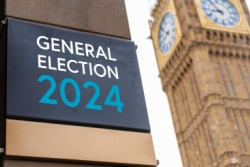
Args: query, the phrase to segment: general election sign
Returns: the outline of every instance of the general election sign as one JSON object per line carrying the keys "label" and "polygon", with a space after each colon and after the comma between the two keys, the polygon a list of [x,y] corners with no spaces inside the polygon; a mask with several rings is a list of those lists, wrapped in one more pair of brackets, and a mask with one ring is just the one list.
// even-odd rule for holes
{"label": "general election sign", "polygon": [[143,90],[134,43],[128,40],[119,39],[59,28],[13,19],[9,18],[8,23],[7,48],[7,117],[20,119],[81,125],[149,132],[150,129],[147,112]]}

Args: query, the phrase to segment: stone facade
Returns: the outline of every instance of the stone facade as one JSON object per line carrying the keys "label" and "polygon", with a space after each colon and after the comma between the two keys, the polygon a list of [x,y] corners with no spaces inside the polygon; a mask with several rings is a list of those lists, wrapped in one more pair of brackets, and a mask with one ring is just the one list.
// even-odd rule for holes
{"label": "stone facade", "polygon": [[[175,6],[183,35],[181,40],[166,64],[160,71],[160,75],[163,89],[167,94],[169,102],[177,139],[184,167],[246,167],[250,166],[250,36],[234,32],[211,30],[203,28],[200,24],[195,4],[193,0],[174,0]],[[166,0],[159,0],[152,14],[154,21],[150,23],[152,34],[157,28],[156,23],[161,20],[164,7],[170,1]],[[240,1],[247,19],[250,24],[250,16],[244,0]],[[152,39],[154,41],[159,39]]]}

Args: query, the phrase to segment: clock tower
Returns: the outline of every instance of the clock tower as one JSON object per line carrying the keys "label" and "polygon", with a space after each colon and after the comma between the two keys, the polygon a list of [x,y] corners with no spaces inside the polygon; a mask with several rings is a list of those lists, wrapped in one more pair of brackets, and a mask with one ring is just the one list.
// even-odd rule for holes
{"label": "clock tower", "polygon": [[250,21],[250,17],[248,9],[244,0],[158,0],[158,3],[152,13],[154,20],[150,23],[152,36],[163,90],[166,92],[169,102],[177,139],[184,167],[243,167],[250,166],[250,29],[249,25]]}

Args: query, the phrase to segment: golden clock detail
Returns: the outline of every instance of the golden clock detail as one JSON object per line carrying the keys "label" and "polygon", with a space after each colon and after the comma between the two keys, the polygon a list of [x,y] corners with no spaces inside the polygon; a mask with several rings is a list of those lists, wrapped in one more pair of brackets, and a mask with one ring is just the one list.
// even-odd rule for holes
{"label": "golden clock detail", "polygon": [[250,33],[250,29],[245,15],[242,7],[239,1],[240,0],[195,0],[197,10],[202,27],[209,29],[220,30],[225,31],[236,32],[245,34],[249,34]]}
{"label": "golden clock detail", "polygon": [[164,67],[180,40],[182,35],[180,27],[176,13],[173,0],[172,0],[168,3],[166,8],[165,9],[161,14],[160,18],[162,18],[163,19],[157,21],[156,26],[157,28],[153,31],[152,32],[152,36],[154,43],[155,49],[156,47],[158,66],[160,70]]}
{"label": "golden clock detail", "polygon": [[[250,136],[250,104],[250,58],[250,8],[247,6],[250,0],[158,0],[156,5],[152,13],[152,22],[150,22],[151,34],[153,38],[155,53],[158,60],[159,68],[159,78],[161,79],[162,89],[167,96],[182,162],[184,167],[225,167],[233,166],[241,167],[250,166],[250,146],[249,142]],[[180,24],[181,32],[178,38],[178,19]]]}

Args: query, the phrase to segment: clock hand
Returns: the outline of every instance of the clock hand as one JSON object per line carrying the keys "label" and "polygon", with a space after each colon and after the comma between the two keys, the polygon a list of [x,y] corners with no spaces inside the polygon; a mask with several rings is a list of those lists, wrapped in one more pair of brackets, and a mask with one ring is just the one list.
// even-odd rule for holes
{"label": "clock hand", "polygon": [[[212,5],[217,11],[223,15],[224,15],[224,12],[217,7],[211,0],[208,1],[212,4]],[[215,11],[215,10],[211,10],[214,11]]]}
{"label": "clock hand", "polygon": [[168,37],[170,35],[170,31],[169,28],[165,28],[169,30],[167,31],[163,30],[165,29],[160,29],[165,32],[164,37],[163,35],[162,41],[165,41]]}
{"label": "clock hand", "polygon": [[212,10],[210,11],[217,12],[218,12],[222,15],[224,15],[224,12],[220,10]]}
{"label": "clock hand", "polygon": [[167,37],[166,35],[163,39],[164,42],[167,38]]}
{"label": "clock hand", "polygon": [[164,36],[162,41],[164,41],[165,42],[167,38],[167,34],[166,36]]}
{"label": "clock hand", "polygon": [[208,0],[212,5],[212,7],[213,5],[215,9],[219,10],[217,6],[210,0]]}
{"label": "clock hand", "polygon": [[168,31],[166,32],[167,36],[170,35],[170,32]]}

